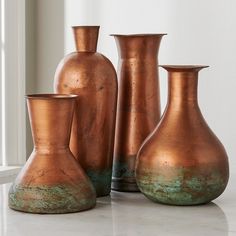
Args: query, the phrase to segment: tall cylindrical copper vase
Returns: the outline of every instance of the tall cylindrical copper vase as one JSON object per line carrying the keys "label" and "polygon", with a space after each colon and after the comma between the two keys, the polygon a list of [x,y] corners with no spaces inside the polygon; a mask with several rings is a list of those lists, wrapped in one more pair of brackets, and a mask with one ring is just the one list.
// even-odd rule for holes
{"label": "tall cylindrical copper vase", "polygon": [[117,118],[115,142],[114,159],[112,185],[112,189],[119,191],[139,191],[135,180],[134,171],[136,156],[139,149],[143,141],[153,130],[159,121],[160,117],[160,97],[159,93],[158,64],[158,53],[161,40],[163,34],[144,34],[140,35],[114,35],[118,49],[119,57],[119,69],[118,73],[119,77],[119,86],[118,103]]}
{"label": "tall cylindrical copper vase", "polygon": [[75,38],[76,52],[70,54],[63,59],[58,66],[55,76],[55,92],[59,93],[78,94],[78,97],[73,121],[70,146],[72,152],[94,184],[98,197],[110,194],[114,143],[117,94],[117,81],[115,69],[110,61],[106,57],[101,54],[96,52],[99,26],[78,26],[73,28]]}
{"label": "tall cylindrical copper vase", "polygon": [[69,148],[69,141],[74,108],[77,95],[60,95],[44,94],[42,95],[31,95],[27,96],[27,101],[30,120],[34,144],[34,149],[27,162],[15,180],[9,191],[9,207],[16,210],[33,213],[65,213],[81,211],[94,207],[96,202],[96,194],[93,186],[89,179],[76,161]]}
{"label": "tall cylindrical copper vase", "polygon": [[198,73],[204,66],[163,66],[168,72],[169,76],[168,80],[169,88],[168,103],[164,114],[160,122],[153,133],[144,143],[138,154],[136,170],[136,177],[138,185],[141,191],[150,199],[157,202],[174,205],[194,205],[206,203],[218,197],[224,190],[227,184],[229,176],[228,158],[224,147],[208,126],[201,113],[198,103],[197,95]]}

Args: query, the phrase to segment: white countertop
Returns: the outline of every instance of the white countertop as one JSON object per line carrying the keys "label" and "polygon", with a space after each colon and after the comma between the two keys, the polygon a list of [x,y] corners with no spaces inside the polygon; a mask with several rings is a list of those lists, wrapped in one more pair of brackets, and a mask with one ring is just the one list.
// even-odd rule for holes
{"label": "white countertop", "polygon": [[221,196],[212,203],[206,205],[191,207],[184,207],[170,206],[153,203],[147,199],[140,193],[128,193],[112,192],[110,197],[98,198],[96,208],[91,210],[78,213],[58,215],[39,215],[23,213],[14,211],[8,208],[7,203],[7,193],[10,184],[0,184],[0,236],[54,236],[70,236],[74,235],[85,236],[91,235],[95,236],[167,236],[173,235],[190,236],[215,236],[236,235],[236,176],[233,174],[227,189]]}

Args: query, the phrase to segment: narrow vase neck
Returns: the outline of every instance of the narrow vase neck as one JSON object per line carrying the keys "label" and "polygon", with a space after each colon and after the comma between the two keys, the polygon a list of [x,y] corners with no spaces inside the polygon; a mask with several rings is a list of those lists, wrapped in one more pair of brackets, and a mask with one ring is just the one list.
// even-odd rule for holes
{"label": "narrow vase neck", "polygon": [[75,43],[77,52],[96,52],[97,48],[97,44],[99,31],[99,26],[74,26],[76,27],[71,27],[73,28]]}
{"label": "narrow vase neck", "polygon": [[113,35],[115,38],[118,50],[119,56],[120,58],[124,59],[128,59],[132,58],[145,60],[152,59],[150,60],[156,59],[157,61],[157,57],[159,50],[160,44],[163,34],[147,35],[143,34],[145,35]]}
{"label": "narrow vase neck", "polygon": [[168,75],[168,86],[169,90],[168,95],[168,103],[171,104],[187,104],[185,105],[196,103],[194,104],[198,104],[198,72],[196,71],[192,71],[190,72],[169,72]]}

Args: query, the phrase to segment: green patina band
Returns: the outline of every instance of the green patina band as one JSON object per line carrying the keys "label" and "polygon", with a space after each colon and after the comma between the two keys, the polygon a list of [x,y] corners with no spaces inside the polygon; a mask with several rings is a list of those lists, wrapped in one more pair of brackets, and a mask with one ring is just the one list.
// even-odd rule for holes
{"label": "green patina band", "polygon": [[95,188],[97,196],[98,197],[109,195],[111,190],[111,182],[112,170],[110,169],[106,169],[108,170],[99,171],[91,170],[87,170],[86,173],[89,177]]}
{"label": "green patina band", "polygon": [[82,211],[94,207],[96,203],[95,193],[91,190],[90,192],[83,192],[84,186],[68,186],[64,185],[48,186],[36,186],[38,187],[30,186],[22,186],[13,184],[9,191],[9,207],[16,210],[33,213],[49,213],[53,214],[60,213],[65,213]]}
{"label": "green patina band", "polygon": [[[129,156],[126,158],[122,158],[120,157],[114,158],[118,160],[113,162],[113,177],[118,178],[135,178],[135,165],[136,155],[131,155],[133,156]],[[128,161],[119,161],[122,160],[125,159],[130,160]]]}
{"label": "green patina band", "polygon": [[132,192],[139,192],[138,185],[137,187],[135,176],[135,165],[136,155],[131,155],[129,156],[116,156],[115,160],[113,164],[113,168],[112,185],[112,189],[117,191]]}
{"label": "green patina band", "polygon": [[219,171],[212,171],[207,175],[191,175],[191,170],[180,168],[177,170],[173,170],[176,175],[170,179],[162,175],[155,174],[149,171],[151,170],[142,171],[142,175],[137,175],[137,183],[140,189],[145,195],[146,197],[155,202],[157,202],[174,205],[192,205],[203,204],[209,202],[219,196],[223,192],[225,188],[227,183]]}

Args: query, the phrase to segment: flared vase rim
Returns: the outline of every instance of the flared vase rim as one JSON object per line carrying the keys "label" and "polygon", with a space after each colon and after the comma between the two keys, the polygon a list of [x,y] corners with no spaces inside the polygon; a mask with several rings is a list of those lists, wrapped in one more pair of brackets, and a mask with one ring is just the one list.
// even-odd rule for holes
{"label": "flared vase rim", "polygon": [[42,100],[47,99],[74,99],[78,97],[78,95],[72,94],[28,94],[24,96],[26,97],[24,98],[31,99],[41,99],[39,100],[44,99]]}
{"label": "flared vase rim", "polygon": [[202,69],[210,67],[207,65],[190,65],[184,64],[186,65],[160,65],[158,66],[168,71],[173,71],[174,73],[174,71],[178,72],[183,71],[200,71]]}
{"label": "flared vase rim", "polygon": [[80,28],[84,29],[83,28],[85,29],[88,28],[95,28],[99,29],[101,27],[98,25],[75,25],[71,26],[71,28],[75,29]]}
{"label": "flared vase rim", "polygon": [[108,36],[121,37],[128,37],[126,38],[131,37],[161,37],[167,35],[167,33],[142,33],[138,34],[111,34]]}

